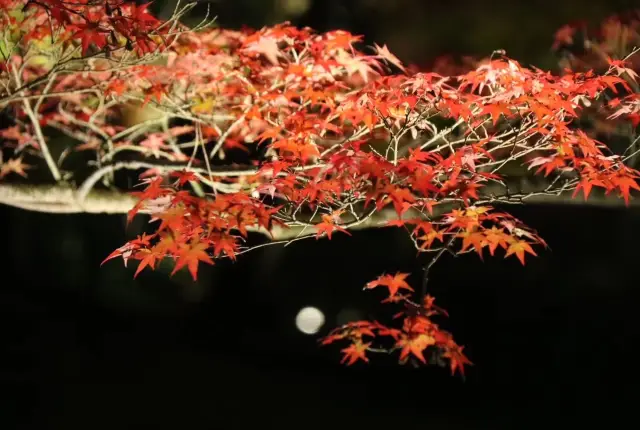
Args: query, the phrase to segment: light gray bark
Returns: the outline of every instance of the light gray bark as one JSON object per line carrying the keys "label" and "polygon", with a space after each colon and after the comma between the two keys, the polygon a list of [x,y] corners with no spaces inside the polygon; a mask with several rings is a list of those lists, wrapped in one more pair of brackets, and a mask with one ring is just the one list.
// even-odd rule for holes
{"label": "light gray bark", "polygon": [[[56,214],[86,213],[91,214],[125,214],[136,204],[136,198],[125,192],[93,189],[80,199],[78,190],[63,186],[0,184],[0,203],[25,210]],[[524,183],[516,190],[511,190],[508,198],[503,187],[495,182],[482,188],[481,203],[486,204],[565,205],[590,206],[614,208],[625,208],[624,199],[613,194],[606,195],[599,190],[593,190],[588,200],[585,201],[581,194],[572,199],[572,190],[557,194],[540,193],[541,188],[531,184]],[[349,230],[360,230],[385,226],[390,221],[398,218],[393,208],[386,208],[360,221],[353,219],[345,219],[345,223],[350,223]],[[277,241],[288,240],[315,234],[315,229],[301,226],[293,226],[288,228],[275,227],[271,234],[272,239]],[[437,206],[433,209],[440,213],[450,210],[456,202],[446,202]],[[640,198],[631,198],[629,207],[640,207]],[[256,227],[248,230],[265,234],[263,229]],[[417,212],[407,213],[404,217],[410,218],[419,215]]]}

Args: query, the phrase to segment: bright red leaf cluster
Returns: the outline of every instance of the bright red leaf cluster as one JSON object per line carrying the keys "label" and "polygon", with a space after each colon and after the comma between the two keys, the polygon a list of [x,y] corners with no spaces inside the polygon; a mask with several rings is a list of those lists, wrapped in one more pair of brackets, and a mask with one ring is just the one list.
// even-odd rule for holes
{"label": "bright red leaf cluster", "polygon": [[[430,358],[443,358],[448,359],[452,375],[458,370],[464,376],[464,366],[472,364],[462,352],[463,348],[456,344],[450,333],[442,330],[431,320],[437,316],[447,316],[447,312],[435,305],[433,297],[426,295],[421,304],[407,302],[406,309],[396,314],[395,319],[402,318],[402,328],[394,328],[386,326],[378,322],[361,321],[350,323],[335,329],[320,341],[325,345],[338,341],[348,341],[349,345],[342,350],[343,356],[342,362],[351,365],[360,360],[368,363],[367,351],[377,352],[381,350],[372,346],[374,338],[378,341],[382,338],[390,340],[392,345],[391,350],[399,350],[400,361],[404,363],[413,358],[424,364],[428,363],[424,353],[433,353]],[[382,275],[379,279],[368,284],[368,289],[373,285],[385,285],[391,290],[398,287],[393,287],[394,283],[398,283],[409,289],[404,280],[409,274],[399,273],[393,276],[389,275]],[[392,292],[392,297],[398,297]]]}

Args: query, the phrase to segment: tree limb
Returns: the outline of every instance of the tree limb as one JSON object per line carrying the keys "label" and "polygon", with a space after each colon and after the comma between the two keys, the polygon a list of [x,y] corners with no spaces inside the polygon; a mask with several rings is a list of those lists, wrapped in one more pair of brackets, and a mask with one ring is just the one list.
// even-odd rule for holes
{"label": "tree limb", "polygon": [[[25,210],[54,214],[71,214],[76,213],[99,214],[125,214],[136,204],[136,198],[124,191],[92,189],[80,199],[80,190],[61,185],[42,185],[8,184],[0,184],[0,203]],[[594,189],[586,202],[580,195],[572,199],[572,192],[568,191],[558,194],[546,193],[539,191],[545,188],[525,183],[518,192],[511,189],[506,194],[504,186],[496,183],[491,183],[483,187],[478,204],[504,205],[509,204],[564,205],[593,206],[607,208],[625,208],[624,201],[615,195],[607,195]],[[393,208],[386,208],[358,221],[346,220],[348,230],[361,230],[382,227],[389,222],[398,218]],[[266,230],[256,227],[247,230],[267,235],[274,241],[284,241],[316,234],[315,228],[296,226],[285,228],[275,226],[270,235]],[[459,201],[449,201],[435,206],[434,210],[441,214],[452,209]],[[630,207],[640,207],[640,197],[630,200]],[[402,218],[412,218],[423,215],[416,211],[405,214]]]}
{"label": "tree limb", "polygon": [[26,210],[45,213],[58,214],[89,213],[96,214],[100,213],[111,214],[118,214],[127,213],[136,203],[135,197],[129,194],[118,191],[94,190],[88,193],[82,202],[78,198],[78,190],[62,185],[34,185],[12,184],[0,184],[0,203]]}

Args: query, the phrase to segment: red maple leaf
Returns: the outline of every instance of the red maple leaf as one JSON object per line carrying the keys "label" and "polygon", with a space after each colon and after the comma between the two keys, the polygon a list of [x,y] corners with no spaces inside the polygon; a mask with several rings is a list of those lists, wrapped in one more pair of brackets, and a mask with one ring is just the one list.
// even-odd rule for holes
{"label": "red maple leaf", "polygon": [[204,243],[197,243],[197,242],[190,245],[183,245],[181,248],[176,260],[176,264],[171,274],[172,275],[182,268],[186,266],[191,274],[194,281],[197,280],[198,263],[201,261],[213,265],[213,261],[205,251],[208,247],[208,245]]}
{"label": "red maple leaf", "polygon": [[506,252],[505,258],[513,254],[518,258],[522,265],[525,265],[525,253],[529,253],[537,257],[537,255],[530,245],[530,244],[525,241],[519,240],[514,240],[509,246]]}
{"label": "red maple leaf", "polygon": [[341,226],[337,225],[337,222],[340,222],[340,216],[344,211],[339,210],[334,212],[331,214],[323,214],[322,217],[323,221],[315,225],[316,231],[317,229],[316,239],[320,239],[325,233],[330,240],[334,231],[340,231],[347,234],[347,235],[351,235],[351,233]]}
{"label": "red maple leaf", "polygon": [[612,179],[612,183],[618,188],[619,188],[620,192],[624,199],[627,206],[629,205],[630,194],[630,190],[633,189],[640,191],[640,187],[635,179],[631,177],[627,176],[620,175]]}
{"label": "red maple leaf", "polygon": [[410,354],[414,356],[423,363],[426,364],[426,362],[423,353],[426,348],[436,343],[434,337],[424,334],[420,334],[401,338],[397,343],[397,347],[401,347],[400,360],[403,361],[407,359]]}
{"label": "red maple leaf", "polygon": [[450,359],[450,364],[451,374],[454,375],[457,369],[463,377],[464,375],[464,365],[474,365],[462,352],[464,347],[456,345],[451,345],[446,347],[443,357]]}
{"label": "red maple leaf", "polygon": [[153,270],[155,268],[156,260],[161,256],[156,252],[152,250],[146,249],[142,249],[136,253],[135,258],[141,260],[134,275],[135,279],[143,269],[148,266]]}
{"label": "red maple leaf", "polygon": [[94,21],[90,20],[90,17],[86,17],[86,22],[67,26],[67,29],[73,31],[72,38],[80,38],[82,49],[82,55],[86,55],[89,47],[92,43],[100,50],[105,47],[108,43],[107,37],[109,36],[110,32],[109,30],[101,27],[99,21]]}
{"label": "red maple leaf", "polygon": [[411,291],[415,291],[406,283],[405,279],[409,276],[409,273],[396,273],[394,276],[388,274],[382,275],[375,280],[368,283],[365,287],[365,289],[372,289],[379,286],[383,286],[388,288],[390,296],[395,296],[400,289],[405,289]]}
{"label": "red maple leaf", "polygon": [[182,170],[183,171],[179,171],[171,172],[170,176],[178,178],[178,186],[182,186],[188,182],[193,181],[198,181],[198,178],[194,172],[190,171]]}
{"label": "red maple leaf", "polygon": [[235,261],[238,248],[237,238],[231,235],[227,234],[220,234],[215,237],[212,241],[214,245],[214,256],[216,257],[220,256],[223,252],[230,258]]}
{"label": "red maple leaf", "polygon": [[366,356],[366,352],[369,347],[372,343],[364,343],[360,341],[356,341],[350,345],[346,348],[345,348],[340,351],[343,352],[344,356],[341,361],[342,363],[346,362],[348,366],[353,364],[359,360],[361,360],[365,362],[369,362],[369,360]]}

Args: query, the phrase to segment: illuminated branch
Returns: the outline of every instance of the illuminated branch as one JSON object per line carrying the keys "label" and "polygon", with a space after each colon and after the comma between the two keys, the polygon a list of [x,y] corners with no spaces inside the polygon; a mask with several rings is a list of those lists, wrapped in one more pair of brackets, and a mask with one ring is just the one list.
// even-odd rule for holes
{"label": "illuminated branch", "polygon": [[[86,185],[97,183],[94,177],[79,189],[75,189],[61,185],[48,185],[0,184],[0,203],[25,210],[44,213],[59,214],[85,213],[90,214],[124,214],[131,210],[137,201],[135,197],[123,191],[94,189]],[[479,204],[567,205],[600,207],[605,208],[625,208],[624,201],[615,195],[607,195],[596,191],[586,200],[580,197],[572,198],[572,190],[559,193],[543,192],[545,187],[528,182],[523,182],[523,186],[518,189],[514,187],[508,197],[504,192],[504,187],[496,183],[488,184],[480,194]],[[362,230],[383,227],[390,221],[399,219],[393,208],[388,207],[383,210],[375,212],[355,225],[348,227],[349,230]],[[273,232],[273,240],[279,241],[314,235],[315,231],[309,228],[304,231],[304,226],[292,226],[288,229],[276,228]],[[123,163],[98,171],[103,173],[121,168],[148,168],[148,163]],[[450,209],[454,203],[444,203],[434,208],[436,215]],[[418,211],[412,211],[404,215],[404,219],[422,215]],[[630,201],[631,207],[640,207],[640,197]],[[261,229],[254,228],[253,231],[267,233]],[[314,223],[318,219],[312,219],[308,223]],[[351,217],[351,222],[356,221]]]}

